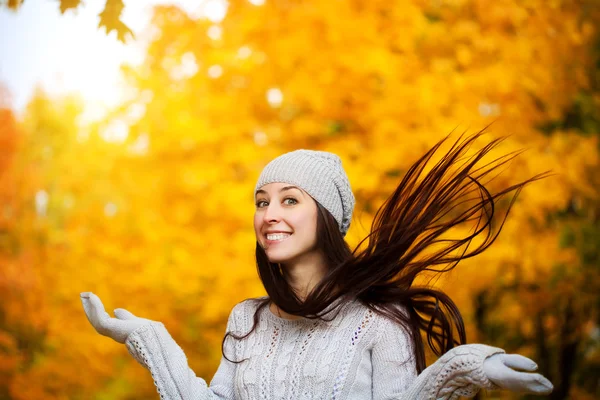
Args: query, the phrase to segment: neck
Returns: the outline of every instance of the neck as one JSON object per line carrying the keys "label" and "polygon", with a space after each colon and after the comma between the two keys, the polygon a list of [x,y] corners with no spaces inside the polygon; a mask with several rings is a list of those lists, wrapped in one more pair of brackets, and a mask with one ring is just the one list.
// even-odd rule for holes
{"label": "neck", "polygon": [[326,270],[326,266],[322,255],[316,252],[303,255],[302,259],[296,260],[283,264],[283,270],[286,277],[291,286],[300,299],[304,300],[312,290],[321,280],[325,274]]}
{"label": "neck", "polygon": [[[305,254],[301,259],[288,262],[282,265],[283,271],[290,285],[298,297],[303,301],[312,290],[322,279],[326,271],[326,267],[323,256],[316,252]],[[275,304],[271,303],[270,307],[274,314],[287,319],[299,319],[300,317],[287,313],[277,307]]]}

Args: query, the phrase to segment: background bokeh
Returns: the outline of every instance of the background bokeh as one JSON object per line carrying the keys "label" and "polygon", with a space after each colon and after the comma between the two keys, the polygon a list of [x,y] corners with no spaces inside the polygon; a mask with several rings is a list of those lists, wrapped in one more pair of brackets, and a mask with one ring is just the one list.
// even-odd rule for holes
{"label": "background bokeh", "polygon": [[[0,134],[0,400],[129,399],[158,398],[150,374],[131,358],[124,346],[97,334],[86,320],[78,296],[83,290],[98,293],[109,311],[121,306],[140,316],[163,322],[185,351],[196,374],[209,381],[218,366],[226,319],[232,306],[243,299],[264,293],[255,271],[252,188],[264,164],[277,155],[300,147],[332,151],[341,156],[358,200],[348,241],[355,245],[367,232],[376,209],[396,185],[412,162],[450,131],[475,131],[494,121],[481,144],[497,136],[510,135],[494,155],[526,149],[493,184],[504,187],[550,169],[555,175],[527,186],[520,194],[497,241],[485,253],[465,261],[436,284],[451,294],[463,312],[470,342],[483,342],[532,357],[556,388],[550,399],[600,399],[600,223],[599,174],[600,92],[600,9],[596,0],[330,0],[203,0],[204,13],[192,13],[178,5],[153,7],[151,23],[130,37],[119,13],[130,2],[108,0],[101,25],[126,46],[144,45],[141,63],[122,66],[123,87],[114,88],[128,94],[99,119],[82,118],[89,106],[82,94],[60,95],[37,90],[22,111],[16,111],[8,88],[1,91]],[[509,393],[488,393],[483,398],[527,398]],[[61,1],[64,9],[81,7],[78,0]],[[101,69],[82,75],[88,80],[101,79]],[[0,2],[18,14],[20,1]]]}

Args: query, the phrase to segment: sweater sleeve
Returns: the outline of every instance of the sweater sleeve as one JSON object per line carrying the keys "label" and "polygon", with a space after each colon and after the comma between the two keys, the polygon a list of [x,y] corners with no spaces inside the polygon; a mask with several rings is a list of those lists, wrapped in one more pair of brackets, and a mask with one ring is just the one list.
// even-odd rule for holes
{"label": "sweater sleeve", "polygon": [[377,333],[378,336],[372,350],[373,398],[378,400],[397,399],[399,394],[404,393],[410,385],[417,377],[416,361],[415,361],[408,334],[402,326],[385,318],[381,318]]}
{"label": "sweater sleeve", "polygon": [[504,353],[502,349],[481,344],[471,344],[459,346],[450,350],[417,376],[416,371],[416,364],[408,333],[396,323],[386,320],[380,338],[373,348],[372,358],[373,362],[373,399],[418,400],[452,400],[457,399],[461,396],[472,397],[481,389],[495,390],[500,388],[487,378],[482,368],[484,360],[493,354]]}
{"label": "sweater sleeve", "polygon": [[[171,336],[163,324],[159,322],[154,322],[136,329],[128,337],[125,344],[130,354],[144,367],[150,371],[161,400],[217,400],[234,399],[234,377],[236,365],[223,357],[209,387],[204,379],[197,377],[193,370],[189,368],[186,356],[181,348]],[[234,343],[229,337],[225,342],[224,350],[229,359],[233,359]],[[227,331],[235,330],[235,306],[228,318]]]}
{"label": "sweater sleeve", "polygon": [[480,389],[496,390],[500,388],[488,379],[483,371],[483,363],[486,358],[499,353],[505,353],[502,349],[482,344],[470,344],[458,346],[452,349],[423,371],[405,393],[398,398],[404,400],[414,400],[435,399],[452,400],[457,399],[461,396],[468,397],[474,397]]}

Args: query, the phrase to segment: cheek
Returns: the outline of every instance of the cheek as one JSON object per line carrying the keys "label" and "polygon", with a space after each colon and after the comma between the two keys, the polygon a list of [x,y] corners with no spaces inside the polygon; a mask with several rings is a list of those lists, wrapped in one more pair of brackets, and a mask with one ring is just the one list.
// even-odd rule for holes
{"label": "cheek", "polygon": [[313,237],[316,238],[317,226],[317,220],[316,216],[308,213],[292,218],[294,219],[287,219],[297,232],[301,233],[303,237],[313,239]]}
{"label": "cheek", "polygon": [[258,238],[259,234],[259,233],[262,227],[262,218],[260,218],[256,213],[254,216],[254,227],[255,233]]}
{"label": "cheek", "polygon": [[311,223],[310,230],[314,241],[316,241],[317,237],[317,220],[316,215],[311,221]]}

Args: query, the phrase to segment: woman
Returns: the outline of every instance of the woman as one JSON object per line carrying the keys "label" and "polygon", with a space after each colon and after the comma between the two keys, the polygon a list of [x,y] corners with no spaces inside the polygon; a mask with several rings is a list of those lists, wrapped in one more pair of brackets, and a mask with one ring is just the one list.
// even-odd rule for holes
{"label": "woman", "polygon": [[[520,355],[508,355],[501,349],[481,344],[467,344],[462,316],[450,298],[437,289],[414,285],[415,278],[425,271],[445,272],[451,269],[462,259],[480,253],[494,241],[502,226],[492,235],[495,202],[505,194],[523,189],[524,184],[542,178],[542,174],[492,195],[480,181],[515,156],[505,156],[476,169],[476,163],[502,139],[495,140],[471,156],[461,158],[472,143],[481,135],[482,131],[454,145],[421,181],[416,181],[426,164],[446,138],[438,143],[410,168],[402,182],[377,213],[366,245],[351,251],[343,238],[349,228],[355,200],[339,157],[328,152],[301,150],[287,153],[271,161],[262,171],[255,188],[256,209],[254,223],[258,272],[268,296],[244,301],[236,305],[229,316],[221,363],[209,386],[188,367],[186,356],[161,323],[137,317],[123,309],[115,309],[116,319],[107,314],[98,296],[86,291],[81,296],[86,315],[98,332],[126,345],[131,355],[150,371],[162,399],[454,399],[460,396],[472,397],[481,389],[503,389],[541,394],[550,394],[553,385],[541,375],[529,372],[537,368],[534,362]],[[460,223],[472,221],[483,210],[473,234],[461,239],[441,239],[442,234]],[[452,256],[486,228],[489,234],[478,248]],[[435,353],[443,356],[426,369],[422,333],[426,334],[428,344]],[[472,206],[466,206],[470,193],[480,192],[481,199]],[[429,250],[432,244],[445,246],[434,252]],[[456,173],[450,170],[460,163]]]}

